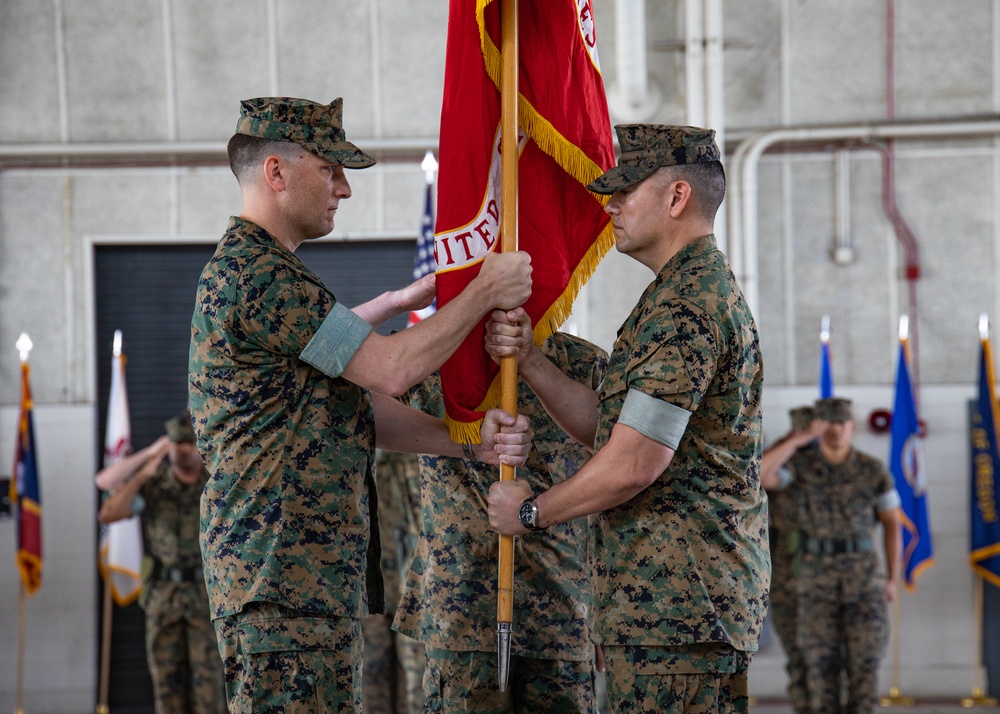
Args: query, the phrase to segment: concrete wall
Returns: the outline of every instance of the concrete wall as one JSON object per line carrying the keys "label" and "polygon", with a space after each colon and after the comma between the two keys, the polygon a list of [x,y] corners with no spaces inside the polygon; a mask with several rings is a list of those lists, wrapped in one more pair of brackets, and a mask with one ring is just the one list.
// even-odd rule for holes
{"label": "concrete wall", "polygon": [[[911,694],[958,696],[971,686],[972,631],[966,545],[964,406],[975,380],[976,318],[983,310],[1000,316],[996,276],[1000,225],[1000,150],[996,138],[896,142],[896,199],[920,246],[922,271],[913,304],[900,274],[899,243],[881,208],[882,162],[871,146],[855,146],[839,160],[833,146],[815,145],[765,155],[759,168],[759,323],[765,358],[768,437],[782,433],[786,408],[814,397],[820,317],[832,315],[835,383],[863,409],[891,405],[896,319],[910,311],[918,334],[919,366],[938,565],[924,576],[917,595],[904,595],[903,686]],[[398,139],[412,148],[351,177],[354,195],[339,214],[334,238],[354,240],[415,236],[421,208],[423,146],[436,146],[442,87],[447,4],[438,0],[219,0],[210,4],[193,0],[5,0],[0,9],[0,147],[108,142],[226,142],[242,98],[275,93],[324,100],[344,96],[347,135],[358,142]],[[92,464],[95,396],[91,256],[94,243],[215,240],[240,202],[229,170],[212,161],[179,167],[107,164],[98,168],[36,168],[23,161],[0,166],[0,458],[10,458],[18,390],[16,336],[29,330],[45,505],[46,584],[28,606],[29,655],[31,709],[81,712],[94,701],[95,662]],[[886,4],[864,0],[741,0],[724,2],[726,127],[729,152],[755,131],[773,127],[877,121],[887,119]],[[962,12],[935,0],[895,2],[894,112],[907,121],[995,115],[1000,107],[1000,1],[962,0]],[[646,38],[650,75],[662,98],[648,120],[684,124],[686,115],[683,1],[648,0]],[[583,292],[571,321],[582,334],[608,348],[629,309],[651,276],[645,268],[612,253]],[[0,700],[12,700],[17,612],[16,578],[9,559],[0,587]],[[600,55],[609,91],[617,70],[614,0],[594,0]],[[841,265],[831,260],[839,185],[847,187],[853,262]],[[754,663],[754,692],[761,696],[782,691],[781,653],[763,652]],[[13,528],[0,522],[0,553],[13,553]],[[871,453],[887,456],[885,437],[865,439]]]}

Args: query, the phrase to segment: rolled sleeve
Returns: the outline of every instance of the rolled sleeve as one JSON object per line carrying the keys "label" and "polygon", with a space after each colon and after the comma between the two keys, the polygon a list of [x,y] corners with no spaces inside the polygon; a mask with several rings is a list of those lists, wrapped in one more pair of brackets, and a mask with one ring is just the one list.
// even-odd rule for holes
{"label": "rolled sleeve", "polygon": [[339,377],[372,330],[372,326],[350,310],[339,303],[335,303],[319,328],[300,354],[301,359],[331,377]]}
{"label": "rolled sleeve", "polygon": [[887,511],[893,510],[901,506],[901,498],[897,490],[894,488],[878,496],[876,503],[876,512],[883,513]]}
{"label": "rolled sleeve", "polygon": [[146,501],[141,494],[135,494],[130,502],[130,514],[134,516],[142,514],[145,510],[146,506]]}
{"label": "rolled sleeve", "polygon": [[635,389],[631,389],[626,396],[618,421],[638,431],[647,437],[671,449],[676,450],[685,431],[691,415],[689,411],[668,402],[663,401]]}

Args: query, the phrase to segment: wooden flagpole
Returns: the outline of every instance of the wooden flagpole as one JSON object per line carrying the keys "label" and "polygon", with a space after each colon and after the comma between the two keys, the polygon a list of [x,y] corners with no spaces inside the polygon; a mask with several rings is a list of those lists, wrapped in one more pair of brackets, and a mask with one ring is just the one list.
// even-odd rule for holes
{"label": "wooden flagpole", "polygon": [[[970,697],[960,700],[961,705],[967,708],[985,706],[996,707],[998,700],[987,695],[983,687],[983,662],[984,590],[985,582],[980,572],[974,568],[973,595],[975,626],[975,665],[973,678],[974,684]],[[987,313],[981,313],[979,321],[979,330],[985,365],[988,375],[987,381],[991,390],[995,389],[994,384],[992,357],[990,347],[989,322]],[[996,394],[990,394],[994,418],[993,428],[997,430],[996,415]]]}
{"label": "wooden flagpole", "polygon": [[112,625],[113,611],[114,613],[111,584],[110,582],[111,574],[107,569],[107,576],[104,580],[104,587],[102,629],[99,689],[98,703],[96,709],[96,714],[108,714],[109,710],[108,703]]}
{"label": "wooden flagpole", "polygon": [[902,593],[897,591],[892,604],[891,632],[893,656],[892,669],[892,683],[889,696],[880,698],[879,705],[883,707],[899,706],[908,707],[915,705],[915,699],[901,695],[900,680],[901,601]]}
{"label": "wooden flagpole", "polygon": [[24,652],[25,644],[25,607],[26,597],[23,577],[20,582],[19,593],[18,618],[18,649],[17,672],[16,697],[16,705],[14,710],[14,714],[24,714],[23,701]]}
{"label": "wooden flagpole", "polygon": [[982,656],[983,640],[984,580],[977,571],[974,576],[974,588],[975,648],[974,683],[970,697],[964,698],[960,701],[962,707],[966,708],[979,707],[997,707],[998,699],[986,695],[983,685],[983,660]]}
{"label": "wooden flagpole", "polygon": [[[19,579],[18,630],[18,652],[15,714],[24,714],[23,699],[24,655],[25,641],[25,617],[27,589],[26,584],[26,574],[22,569]],[[25,399],[29,353],[32,348],[32,343],[29,336],[22,332],[15,346],[19,352],[22,380],[21,410],[20,419],[25,419]],[[18,505],[19,530],[22,513],[21,508],[22,504],[19,500]],[[19,431],[19,441],[18,454],[23,445]],[[17,541],[20,549],[20,534]],[[19,422],[19,430],[24,427]],[[18,487],[18,497],[22,496]],[[13,476],[16,484],[17,475]]]}
{"label": "wooden flagpole", "polygon": [[[518,249],[517,221],[518,207],[518,74],[519,41],[518,36],[518,0],[501,0],[502,79],[501,84],[501,147],[502,193],[501,252],[512,252]],[[506,692],[509,673],[510,643],[513,615],[513,558],[514,536],[500,534],[498,558],[497,617],[498,684],[501,692]],[[517,416],[517,356],[507,356],[500,359],[500,407],[511,414]],[[500,481],[516,479],[515,467],[501,463]]]}
{"label": "wooden flagpole", "polygon": [[[901,612],[902,588],[897,588],[892,604],[891,630],[892,646],[892,683],[889,696],[880,698],[879,703],[882,707],[898,706],[903,707],[915,706],[915,700],[902,694],[900,686],[901,642]],[[898,338],[906,360],[910,360],[908,335],[909,319],[908,315],[900,315]],[[892,572],[892,565],[887,563],[887,568]]]}

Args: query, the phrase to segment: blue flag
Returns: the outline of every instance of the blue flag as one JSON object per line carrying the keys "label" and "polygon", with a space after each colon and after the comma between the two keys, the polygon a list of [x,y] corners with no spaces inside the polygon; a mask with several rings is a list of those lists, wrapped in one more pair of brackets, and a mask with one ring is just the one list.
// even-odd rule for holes
{"label": "blue flag", "polygon": [[821,341],[820,369],[819,376],[819,397],[822,399],[833,397],[833,378],[829,346],[828,341]]}
{"label": "blue flag", "polygon": [[919,422],[908,367],[906,341],[901,339],[897,372],[895,400],[891,424],[890,469],[901,499],[903,550],[902,559],[905,586],[910,590],[915,590],[918,576],[934,564],[932,538],[929,523],[925,472],[923,454],[919,433]]}
{"label": "blue flag", "polygon": [[1000,465],[997,426],[1000,421],[995,393],[995,382],[991,349],[988,338],[982,338],[981,343],[979,387],[978,398],[973,406],[970,432],[971,450],[971,530],[970,563],[975,571],[994,585],[1000,586],[1000,508],[998,504],[997,475]]}

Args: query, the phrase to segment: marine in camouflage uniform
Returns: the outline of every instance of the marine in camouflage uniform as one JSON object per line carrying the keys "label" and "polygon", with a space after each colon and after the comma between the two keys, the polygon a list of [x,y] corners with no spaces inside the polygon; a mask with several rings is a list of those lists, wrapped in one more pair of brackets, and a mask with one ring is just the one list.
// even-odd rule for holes
{"label": "marine in camouflage uniform", "polygon": [[596,404],[545,366],[525,341],[524,311],[495,315],[486,341],[494,356],[518,352],[523,376],[550,410],[556,408],[562,421],[586,410],[579,432],[596,429],[595,456],[577,475],[534,498],[515,481],[494,484],[489,501],[491,524],[503,533],[518,533],[593,512],[593,631],[602,644],[608,671],[608,698],[612,712],[726,712],[748,710],[747,673],[751,653],[755,651],[766,609],[769,572],[766,501],[759,487],[762,371],[760,351],[754,320],[711,230],[724,194],[724,177],[712,131],[688,127],[630,125],[616,127],[622,151],[618,165],[588,186],[595,192],[613,194],[607,206],[616,228],[616,247],[657,273],[620,330]]}
{"label": "marine in camouflage uniform", "polygon": [[[377,436],[399,450],[420,446],[437,453],[459,455],[462,448],[449,440],[447,426],[390,398],[436,369],[491,305],[522,302],[530,292],[530,270],[525,254],[487,256],[477,277],[453,304],[408,331],[387,337],[373,335],[372,327],[393,316],[427,305],[434,296],[430,278],[348,310],[293,253],[299,244],[332,231],[337,204],[352,194],[343,169],[370,167],[375,161],[345,139],[340,98],[327,105],[282,96],[245,100],[229,148],[230,165],[239,182],[244,201],[201,275],[193,316],[189,368],[189,400],[200,450],[211,475],[201,500],[201,544],[210,603],[224,665],[228,701],[233,714],[280,709],[285,712],[314,711],[317,705],[353,712],[361,708],[362,616],[383,610],[374,482],[376,418],[384,423]],[[496,434],[510,419],[497,410],[484,419],[482,458],[497,460],[505,453],[517,463],[526,450],[526,419],[507,427],[512,433]]]}
{"label": "marine in camouflage uniform", "polygon": [[[513,635],[507,692],[497,690],[496,620],[498,539],[484,517],[487,491],[498,478],[497,470],[472,461],[421,456],[421,499],[423,528],[394,624],[397,630],[423,642],[427,649],[427,669],[424,681],[427,713],[469,712],[479,714],[596,712],[594,650],[587,621],[590,604],[586,519],[578,519],[542,532],[515,539],[514,554]],[[517,470],[517,479],[540,492],[576,472],[589,458],[589,452],[553,422],[530,389],[520,381],[517,396],[519,413],[528,417],[534,430],[534,447],[526,464]],[[596,390],[606,367],[606,354],[593,344],[558,331],[541,345],[542,353],[573,380]],[[441,416],[444,412],[439,375],[433,375],[411,390],[410,404],[428,413]]]}
{"label": "marine in camouflage uniform", "polygon": [[420,714],[423,710],[422,681],[425,655],[422,643],[392,629],[392,621],[401,598],[402,584],[410,565],[420,533],[420,476],[417,455],[382,451],[377,457],[376,482],[379,495],[379,518],[382,543],[382,570],[385,582],[386,614],[369,615],[361,622],[364,641],[363,702],[366,714]]}
{"label": "marine in camouflage uniform", "polygon": [[[786,669],[788,676],[788,695],[794,714],[809,714],[805,663],[797,641],[796,617],[797,599],[795,573],[799,550],[799,536],[796,506],[788,491],[776,488],[769,491],[770,549],[772,568],[769,607],[769,613],[786,655]],[[770,457],[790,439],[808,432],[813,422],[814,409],[810,405],[790,410],[791,432],[773,445],[766,449],[762,458],[762,476]],[[804,445],[794,444],[793,449],[816,448],[814,438]]]}
{"label": "marine in camouflage uniform", "polygon": [[[899,575],[901,536],[898,514],[900,501],[891,476],[882,462],[853,448],[851,442],[854,426],[850,400],[831,398],[818,401],[815,408],[820,448],[796,450],[784,460],[770,457],[765,466],[764,485],[781,489],[795,514],[797,547],[795,555],[796,642],[804,661],[810,711],[819,714],[834,712],[873,712],[877,705],[878,672],[890,634],[886,601],[894,597]],[[874,548],[873,533],[881,522],[888,573],[883,572]],[[844,674],[847,682],[847,693],[841,691]]]}
{"label": "marine in camouflage uniform", "polygon": [[199,499],[208,476],[193,445],[194,437],[189,414],[185,412],[165,423],[170,446],[165,448],[170,458],[164,459],[163,441],[142,452],[123,484],[102,507],[101,515],[104,522],[118,520],[110,515],[122,501],[129,504],[123,515],[141,514],[152,565],[144,581],[143,598],[147,662],[153,686],[155,707],[157,714],[188,712],[199,714],[217,714],[224,709],[222,668],[213,627],[209,615],[209,603],[202,573],[202,560],[199,545]]}

